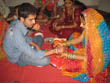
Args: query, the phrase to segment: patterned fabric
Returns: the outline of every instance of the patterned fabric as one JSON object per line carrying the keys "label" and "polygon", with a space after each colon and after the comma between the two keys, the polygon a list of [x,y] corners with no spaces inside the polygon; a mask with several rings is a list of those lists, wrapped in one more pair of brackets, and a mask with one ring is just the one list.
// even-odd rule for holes
{"label": "patterned fabric", "polygon": [[0,46],[1,46],[3,39],[3,38],[8,27],[8,24],[3,17],[4,16],[0,16]]}
{"label": "patterned fabric", "polygon": [[0,60],[4,59],[6,56],[6,52],[5,54],[4,50],[2,46],[0,46]]}
{"label": "patterned fabric", "polygon": [[110,41],[109,30],[107,25],[102,16],[102,15],[99,14],[96,10],[89,8],[88,9],[83,12],[83,13],[85,17],[85,21],[87,25],[87,30],[85,34],[85,41],[86,39],[85,43],[86,53],[85,53],[87,57],[87,75],[90,77],[92,77],[98,74],[104,70],[106,68],[107,68],[108,65],[110,61]]}
{"label": "patterned fabric", "polygon": [[[47,8],[50,12],[51,11],[53,10],[54,2],[58,1],[56,0],[50,0],[52,1],[47,4]],[[42,3],[46,3],[47,0],[42,0]]]}
{"label": "patterned fabric", "polygon": [[3,49],[2,45],[3,41],[3,38],[7,29],[8,25],[8,23],[6,23],[6,22],[3,17],[4,16],[0,16],[0,59],[1,61],[4,57],[5,58],[6,55]]}

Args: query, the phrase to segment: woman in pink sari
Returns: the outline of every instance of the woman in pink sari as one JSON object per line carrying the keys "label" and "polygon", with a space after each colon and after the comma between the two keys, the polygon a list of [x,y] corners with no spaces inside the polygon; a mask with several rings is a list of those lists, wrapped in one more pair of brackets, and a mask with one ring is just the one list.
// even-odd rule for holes
{"label": "woman in pink sari", "polygon": [[52,20],[51,24],[50,22],[50,27],[49,28],[51,32],[57,35],[57,37],[62,38],[67,38],[68,40],[68,38],[73,32],[77,32],[81,33],[82,31],[82,29],[80,27],[80,20],[81,8],[78,6],[73,5],[74,0],[64,0],[64,5],[62,14],[59,18]]}

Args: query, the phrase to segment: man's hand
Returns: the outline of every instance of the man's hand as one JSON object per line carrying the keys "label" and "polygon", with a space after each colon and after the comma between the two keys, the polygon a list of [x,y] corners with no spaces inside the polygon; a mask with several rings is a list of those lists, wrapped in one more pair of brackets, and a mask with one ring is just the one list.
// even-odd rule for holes
{"label": "man's hand", "polygon": [[33,25],[33,29],[36,30],[40,30],[40,25],[37,23]]}

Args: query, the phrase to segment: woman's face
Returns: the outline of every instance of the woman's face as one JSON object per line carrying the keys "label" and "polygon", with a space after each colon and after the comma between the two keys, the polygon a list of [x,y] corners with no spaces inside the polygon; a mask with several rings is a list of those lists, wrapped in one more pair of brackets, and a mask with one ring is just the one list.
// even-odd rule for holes
{"label": "woman's face", "polygon": [[71,8],[72,4],[73,5],[71,0],[69,1],[65,1],[65,3],[64,3],[66,8]]}
{"label": "woman's face", "polygon": [[86,27],[85,21],[83,17],[80,16],[81,23],[80,26],[81,27],[85,29]]}

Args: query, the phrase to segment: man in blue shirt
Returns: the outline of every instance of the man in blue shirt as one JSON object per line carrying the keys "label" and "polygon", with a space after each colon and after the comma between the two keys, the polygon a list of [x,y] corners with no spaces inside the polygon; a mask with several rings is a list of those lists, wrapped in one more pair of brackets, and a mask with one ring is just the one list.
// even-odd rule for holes
{"label": "man in blue shirt", "polygon": [[[58,52],[62,52],[61,51],[60,49],[55,49],[48,51],[45,52],[41,50],[37,50],[31,47],[30,42],[32,42],[32,38],[28,37],[27,34],[28,30],[27,29],[28,27],[32,27],[35,23],[36,13],[36,8],[32,5],[28,3],[24,3],[20,5],[18,12],[18,20],[14,20],[9,26],[5,36],[4,39],[3,43],[3,47],[7,55],[8,60],[12,63],[17,64],[21,66],[30,65],[36,65],[41,66],[48,65],[49,63],[49,59],[48,55]],[[37,35],[36,40],[38,39],[39,40],[38,43],[36,42],[38,46],[40,46],[42,42],[42,36],[38,36]]]}

